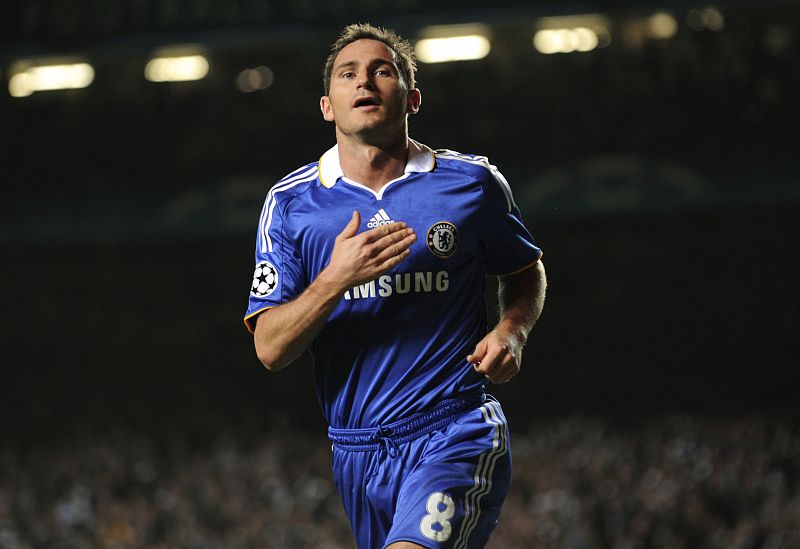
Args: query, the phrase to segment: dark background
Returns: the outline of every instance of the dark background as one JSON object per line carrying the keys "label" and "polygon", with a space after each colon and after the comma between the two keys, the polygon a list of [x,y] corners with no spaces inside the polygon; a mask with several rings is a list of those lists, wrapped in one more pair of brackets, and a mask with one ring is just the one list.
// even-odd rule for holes
{"label": "dark background", "polygon": [[[492,548],[797,547],[800,528],[800,425],[797,420],[800,352],[800,263],[797,246],[800,223],[800,1],[719,2],[724,25],[714,30],[695,24],[706,3],[637,1],[583,2],[364,0],[309,2],[170,0],[92,1],[30,0],[2,4],[0,16],[0,547],[351,547],[347,525],[330,482],[329,456],[307,356],[277,375],[263,370],[242,321],[252,276],[256,220],[269,187],[288,172],[316,158],[334,143],[333,129],[318,114],[322,62],[342,25],[359,20],[393,27],[414,41],[429,24],[485,22],[492,31],[492,51],[484,60],[419,66],[422,112],[410,120],[411,135],[427,145],[486,155],[504,172],[544,256],[550,283],[545,310],[528,343],[520,376],[491,390],[501,398],[514,434],[515,480]],[[16,60],[70,55],[85,57],[96,69],[90,88],[13,98],[5,91]],[[589,53],[542,55],[532,48],[531,35],[540,17],[600,12],[611,22],[611,44]],[[198,82],[154,84],[143,79],[143,66],[156,48],[200,43],[212,63],[208,77]],[[234,86],[239,71],[261,65],[272,68],[275,83],[263,90],[245,94]],[[642,30],[659,9],[675,17],[676,35],[656,40]],[[495,308],[492,280],[486,298]]]}
{"label": "dark background", "polygon": [[[3,21],[12,28],[2,34],[2,77],[7,84],[11,62],[24,57],[81,52],[96,64],[96,80],[89,89],[38,93],[22,99],[1,94],[3,197],[0,224],[4,431],[35,438],[72,429],[120,424],[142,428],[171,422],[208,425],[265,424],[281,418],[316,429],[320,427],[307,360],[275,376],[261,369],[241,320],[246,303],[256,221],[265,192],[280,176],[317,157],[333,143],[333,129],[319,117],[320,66],[341,22],[366,18],[395,27],[414,40],[423,24],[477,20],[489,23],[496,41],[485,60],[420,66],[419,81],[424,100],[421,114],[411,119],[411,135],[427,144],[486,155],[505,172],[544,255],[550,279],[547,308],[528,346],[522,375],[497,391],[516,420],[551,414],[594,413],[626,416],[686,410],[724,413],[746,409],[794,409],[798,382],[798,261],[795,242],[800,196],[798,173],[798,23],[800,12],[797,2],[724,4],[724,30],[692,30],[686,23],[691,3],[672,6],[679,30],[671,40],[631,39],[626,29],[656,11],[645,3],[623,2],[569,6],[574,12],[603,11],[613,24],[611,45],[591,52],[542,56],[531,47],[530,34],[537,16],[572,12],[564,7],[508,2],[493,8],[453,11],[453,3],[390,2],[317,10],[241,1],[223,9],[185,2],[133,2],[101,10],[58,2],[24,2]],[[141,77],[141,68],[156,45],[205,43],[212,65],[209,77],[197,83],[154,84]],[[260,64],[271,66],[276,78],[268,89],[245,95],[233,85],[239,70]]]}

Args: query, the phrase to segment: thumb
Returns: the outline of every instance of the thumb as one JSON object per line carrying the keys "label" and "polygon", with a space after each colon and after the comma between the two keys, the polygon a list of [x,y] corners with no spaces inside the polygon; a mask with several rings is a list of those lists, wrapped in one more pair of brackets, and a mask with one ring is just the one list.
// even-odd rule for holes
{"label": "thumb", "polygon": [[348,223],[339,235],[339,237],[344,238],[350,238],[354,236],[357,232],[361,222],[361,218],[358,211],[354,211],[350,220]]}
{"label": "thumb", "polygon": [[476,365],[484,359],[486,355],[487,344],[484,338],[477,344],[473,353],[467,356],[467,361],[471,364]]}

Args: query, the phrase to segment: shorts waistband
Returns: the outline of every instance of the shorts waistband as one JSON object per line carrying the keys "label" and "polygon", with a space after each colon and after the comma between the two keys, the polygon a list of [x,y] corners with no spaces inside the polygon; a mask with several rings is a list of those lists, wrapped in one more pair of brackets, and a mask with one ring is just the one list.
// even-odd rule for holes
{"label": "shorts waistband", "polygon": [[387,441],[391,442],[392,446],[409,442],[435,430],[443,427],[465,413],[482,405],[485,401],[486,396],[482,393],[444,400],[427,410],[416,413],[406,418],[388,424],[366,429],[344,429],[328,428],[328,435],[332,443],[336,446],[349,451],[373,451],[386,446]]}

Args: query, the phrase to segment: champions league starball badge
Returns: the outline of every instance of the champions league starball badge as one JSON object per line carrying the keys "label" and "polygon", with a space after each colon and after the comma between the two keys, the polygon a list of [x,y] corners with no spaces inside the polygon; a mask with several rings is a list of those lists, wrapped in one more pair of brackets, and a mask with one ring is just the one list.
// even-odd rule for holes
{"label": "champions league starball badge", "polygon": [[268,261],[263,261],[258,263],[255,269],[251,289],[251,294],[256,297],[265,297],[270,295],[276,289],[278,282],[278,273],[276,268]]}
{"label": "champions league starball badge", "polygon": [[443,221],[435,224],[428,230],[427,237],[427,245],[431,252],[438,257],[445,258],[452,256],[456,249],[459,237],[458,230],[455,225],[449,222]]}

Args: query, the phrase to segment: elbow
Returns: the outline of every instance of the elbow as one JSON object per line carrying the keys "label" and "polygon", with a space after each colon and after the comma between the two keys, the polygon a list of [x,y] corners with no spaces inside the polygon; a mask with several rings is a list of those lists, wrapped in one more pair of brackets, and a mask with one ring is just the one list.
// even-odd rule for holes
{"label": "elbow", "polygon": [[256,354],[258,359],[267,370],[271,372],[276,372],[282,369],[285,365],[280,359],[279,354],[272,349],[265,345],[256,344]]}
{"label": "elbow", "polygon": [[541,260],[537,261],[536,268],[536,275],[539,283],[543,290],[546,289],[547,283],[547,278],[546,271],[544,265]]}
{"label": "elbow", "polygon": [[282,359],[283,354],[281,348],[275,345],[274,338],[267,337],[268,327],[263,318],[263,314],[254,319],[255,323],[255,328],[253,332],[254,337],[253,341],[257,358],[266,369],[271,372],[276,372],[282,369],[286,364]]}
{"label": "elbow", "polygon": [[275,329],[274,324],[269,324],[262,319],[256,324],[254,332],[254,341],[256,354],[258,359],[267,370],[271,372],[278,372],[289,365],[298,358],[300,353],[296,350],[295,346],[282,335],[280,329]]}

